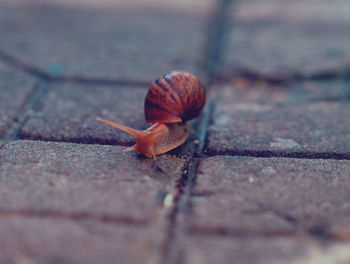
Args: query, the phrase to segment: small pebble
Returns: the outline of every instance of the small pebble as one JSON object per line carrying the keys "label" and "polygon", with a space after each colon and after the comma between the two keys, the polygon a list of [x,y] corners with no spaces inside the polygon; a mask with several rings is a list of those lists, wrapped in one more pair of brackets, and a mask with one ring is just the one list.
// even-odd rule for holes
{"label": "small pebble", "polygon": [[171,208],[173,205],[174,196],[172,194],[168,193],[165,197],[163,202],[163,206],[166,208]]}

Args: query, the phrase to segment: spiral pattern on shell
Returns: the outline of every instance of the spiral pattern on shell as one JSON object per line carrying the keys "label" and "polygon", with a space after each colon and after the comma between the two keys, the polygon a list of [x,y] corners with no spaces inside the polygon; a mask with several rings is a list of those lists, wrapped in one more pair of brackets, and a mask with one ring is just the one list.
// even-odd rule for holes
{"label": "spiral pattern on shell", "polygon": [[149,123],[172,123],[185,122],[198,116],[204,107],[206,96],[204,87],[196,77],[188,72],[180,71],[173,71],[168,74],[163,75],[154,81],[151,85],[146,96],[144,108],[145,120]]}

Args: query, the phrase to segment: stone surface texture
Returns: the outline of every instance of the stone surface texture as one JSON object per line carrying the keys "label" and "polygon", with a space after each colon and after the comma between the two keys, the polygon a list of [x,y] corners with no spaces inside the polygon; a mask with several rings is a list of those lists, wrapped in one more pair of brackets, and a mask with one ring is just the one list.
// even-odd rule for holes
{"label": "stone surface texture", "polygon": [[0,219],[0,228],[2,235],[0,239],[1,246],[0,253],[0,259],[1,263],[107,263],[125,263],[144,263],[151,258],[144,250],[151,245],[148,240],[152,235],[146,228],[135,226],[117,226],[104,223],[97,223],[89,220],[78,222],[62,219],[41,219],[37,217],[25,219],[15,216],[11,216]]}
{"label": "stone surface texture", "polygon": [[228,68],[237,69],[244,69],[265,74],[292,73],[299,73],[303,75],[310,75],[348,64],[350,53],[346,44],[350,41],[348,33],[350,18],[348,14],[349,2],[345,0],[335,1],[331,4],[326,0],[317,1],[316,6],[314,1],[289,0],[285,1],[272,0],[260,1],[253,0],[246,1],[238,1],[230,14],[231,32],[229,36],[229,43],[226,64]]}
{"label": "stone surface texture", "polygon": [[[186,70],[199,73],[196,65],[199,61],[204,38],[205,28],[203,27],[206,16],[205,9],[201,13],[195,12],[177,12],[170,2],[166,7],[159,5],[154,5],[142,9],[138,5],[128,4],[129,1],[122,1],[111,8],[88,8],[88,6],[70,6],[42,1],[30,3],[4,4],[0,12],[0,31],[3,39],[0,47],[52,74],[58,76],[65,74],[102,78],[146,80],[151,81],[160,75],[174,69]],[[204,2],[198,6],[206,6],[209,4]]]}
{"label": "stone surface texture", "polygon": [[212,124],[209,128],[208,142],[206,152],[211,153],[258,154],[269,155],[273,153],[285,156],[321,156],[325,157],[340,156],[347,156],[350,151],[348,128],[350,124],[350,119],[348,103],[350,91],[346,82],[339,83],[335,82],[319,84],[318,82],[310,83],[299,83],[286,88],[268,88],[258,85],[253,88],[235,85],[226,86],[219,93],[219,100],[215,108]]}
{"label": "stone surface texture", "polygon": [[[324,224],[331,225],[333,220],[338,224],[340,219],[346,220],[349,216],[349,205],[347,201],[350,185],[349,160],[340,160],[273,158],[234,157],[223,156],[205,159],[199,166],[197,181],[194,191],[195,198],[193,202],[194,210],[194,225],[226,226],[238,230],[272,231],[302,228],[308,229],[314,226],[320,226]],[[209,220],[205,215],[213,215]]]}
{"label": "stone surface texture", "polygon": [[48,211],[68,213],[87,213],[95,215],[118,215],[140,219],[147,219],[152,211],[157,209],[159,205],[159,193],[175,193],[176,180],[181,176],[184,161],[180,159],[173,159],[169,157],[162,157],[155,161],[146,159],[135,162],[135,155],[122,153],[120,147],[93,145],[71,144],[30,141],[17,141],[6,145],[0,150],[1,200],[1,208],[5,210],[23,210]]}
{"label": "stone surface texture", "polygon": [[148,87],[140,88],[121,87],[117,89],[114,87],[88,87],[81,85],[74,85],[70,84],[64,86],[58,85],[54,87],[50,87],[45,97],[43,97],[40,103],[41,107],[37,109],[21,130],[19,136],[24,139],[40,139],[61,141],[106,143],[113,144],[132,145],[135,141],[134,137],[124,132],[95,120],[96,116],[137,129],[144,129],[149,126],[144,120],[143,106]]}
{"label": "stone surface texture", "polygon": [[19,118],[21,112],[28,102],[27,103],[27,99],[30,95],[34,88],[35,82],[33,79],[22,74],[14,72],[0,62],[0,80],[1,78],[0,87],[0,114],[0,138],[4,137],[7,133],[9,129]]}
{"label": "stone surface texture", "polygon": [[[1,0],[0,8],[0,264],[56,263],[194,264],[216,263],[221,264],[341,264],[350,263],[350,93],[349,2],[345,0],[328,1],[256,0],[233,1],[197,0],[163,1],[159,0]],[[95,120],[96,116],[137,129],[144,129],[151,125],[144,121],[144,99],[151,82],[171,70],[186,70],[196,74],[206,87],[207,102],[200,116],[189,122],[189,137],[185,144],[153,160],[123,150],[135,143],[135,138]]]}

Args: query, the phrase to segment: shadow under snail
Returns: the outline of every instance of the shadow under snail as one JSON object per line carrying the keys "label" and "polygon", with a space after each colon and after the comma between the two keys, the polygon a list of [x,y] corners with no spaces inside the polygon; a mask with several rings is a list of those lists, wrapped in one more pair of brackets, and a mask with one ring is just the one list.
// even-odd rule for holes
{"label": "shadow under snail", "polygon": [[188,72],[180,71],[173,71],[168,74],[163,75],[154,81],[151,85],[146,96],[144,106],[144,113],[146,122],[154,124],[146,130],[138,130],[97,117],[95,119],[117,128],[132,135],[136,138],[136,144],[123,151],[125,152],[134,150],[139,155],[143,155],[149,158],[154,158],[158,155],[163,154],[183,144],[188,137],[188,128],[187,121],[199,116],[204,106],[206,97],[204,87],[196,77]]}

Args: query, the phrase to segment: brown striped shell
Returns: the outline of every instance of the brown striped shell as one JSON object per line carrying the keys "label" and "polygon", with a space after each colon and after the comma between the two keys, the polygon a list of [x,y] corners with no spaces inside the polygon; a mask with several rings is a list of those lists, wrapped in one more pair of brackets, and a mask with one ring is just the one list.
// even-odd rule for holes
{"label": "brown striped shell", "polygon": [[188,72],[180,71],[173,71],[168,74],[161,76],[152,83],[145,100],[144,108],[145,120],[149,123],[174,123],[185,122],[198,116],[204,107],[206,97],[204,87],[196,77]]}

